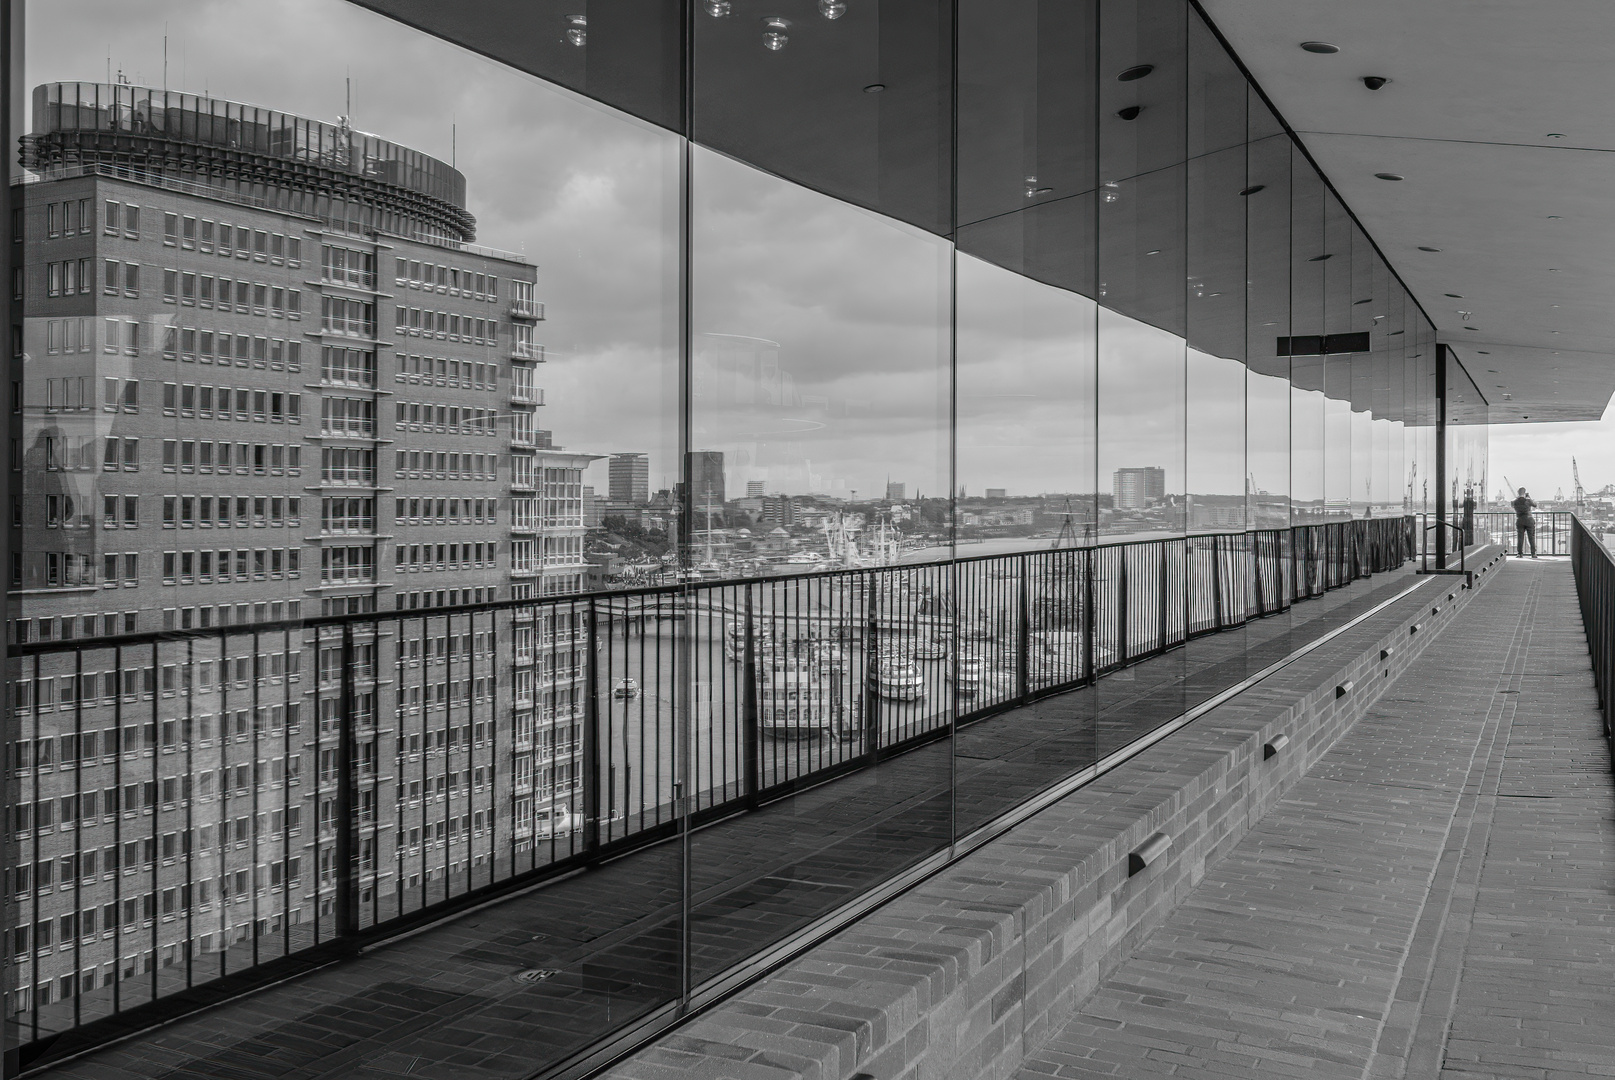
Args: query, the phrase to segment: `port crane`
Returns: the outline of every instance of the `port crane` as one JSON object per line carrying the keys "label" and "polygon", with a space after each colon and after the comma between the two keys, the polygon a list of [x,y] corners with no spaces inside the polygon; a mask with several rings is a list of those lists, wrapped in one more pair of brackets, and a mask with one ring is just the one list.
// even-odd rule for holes
{"label": "port crane", "polygon": [[1585,491],[1579,477],[1579,468],[1573,455],[1572,460],[1572,469],[1574,484],[1574,496],[1576,508],[1579,514],[1585,514]]}

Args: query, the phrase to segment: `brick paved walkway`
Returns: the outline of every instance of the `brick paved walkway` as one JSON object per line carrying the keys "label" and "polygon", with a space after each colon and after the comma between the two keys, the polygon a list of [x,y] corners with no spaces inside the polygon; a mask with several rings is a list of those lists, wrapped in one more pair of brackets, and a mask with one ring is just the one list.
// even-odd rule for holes
{"label": "brick paved walkway", "polygon": [[[54,1079],[297,1080],[358,1076],[515,1078],[532,1074],[671,998],[677,992],[681,870],[678,845],[663,843],[368,953],[55,1069]],[[948,843],[950,822],[963,833],[1414,583],[1410,568],[1360,581],[1238,630],[1208,636],[1081,690],[970,725],[958,737],[956,799],[948,799],[949,742],[936,743],[695,833],[692,844],[694,981],[711,976]],[[555,974],[534,984],[513,977],[533,968]]]}
{"label": "brick paved walkway", "polygon": [[1510,562],[1367,714],[1224,859],[1019,1073],[1025,1080],[1171,1076],[1200,1077],[1549,1078],[1615,1075],[1615,798],[1569,564]]}

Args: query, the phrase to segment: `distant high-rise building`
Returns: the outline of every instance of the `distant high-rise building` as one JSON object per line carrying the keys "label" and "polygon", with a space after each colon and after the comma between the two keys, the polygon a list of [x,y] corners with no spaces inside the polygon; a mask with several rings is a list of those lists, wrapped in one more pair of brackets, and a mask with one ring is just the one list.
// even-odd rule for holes
{"label": "distant high-rise building", "polygon": [[1118,509],[1141,509],[1165,497],[1165,473],[1162,467],[1141,467],[1137,468],[1122,468],[1115,471],[1113,482],[1114,505]]}
{"label": "distant high-rise building", "polygon": [[631,452],[611,454],[608,465],[608,497],[611,502],[640,504],[648,502],[650,497],[648,454]]}
{"label": "distant high-rise building", "polygon": [[779,526],[789,526],[797,524],[799,519],[799,510],[792,497],[785,495],[765,496],[761,519],[764,523]]}
{"label": "distant high-rise building", "polygon": [[698,511],[710,507],[716,509],[721,508],[725,501],[724,454],[720,451],[703,450],[690,453],[690,480],[693,505]]}
{"label": "distant high-rise building", "polygon": [[988,498],[1006,498],[1007,489],[1003,488],[987,488],[984,495]]}
{"label": "distant high-rise building", "polygon": [[903,501],[906,497],[906,484],[901,482],[896,482],[888,481],[886,485],[886,501],[897,502]]}
{"label": "distant high-rise building", "polygon": [[755,498],[764,496],[766,481],[756,480],[747,481],[746,494],[747,498]]}

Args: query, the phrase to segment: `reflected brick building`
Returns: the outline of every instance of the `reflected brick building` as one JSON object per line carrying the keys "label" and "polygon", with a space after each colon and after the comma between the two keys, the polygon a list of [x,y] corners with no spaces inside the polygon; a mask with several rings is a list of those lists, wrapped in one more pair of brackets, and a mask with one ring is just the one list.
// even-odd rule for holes
{"label": "reflected brick building", "polygon": [[[32,172],[11,224],[21,266],[13,283],[14,466],[25,474],[10,508],[9,639],[18,644],[166,631],[217,630],[186,658],[152,646],[85,650],[78,669],[58,655],[16,677],[17,759],[47,770],[8,822],[9,893],[19,901],[18,973],[8,1010],[46,1009],[79,991],[107,995],[118,981],[169,980],[195,964],[231,967],[228,949],[262,956],[334,924],[330,890],[334,845],[320,842],[338,813],[329,727],[342,669],[362,671],[356,709],[367,718],[357,750],[375,776],[353,812],[373,820],[380,800],[420,809],[421,826],[364,840],[365,901],[471,872],[477,836],[567,827],[568,775],[554,748],[575,746],[577,662],[570,628],[529,620],[526,669],[491,673],[492,624],[473,632],[421,619],[335,646],[296,629],[299,618],[381,611],[407,613],[582,590],[582,470],[591,458],[554,449],[534,422],[539,407],[536,268],[520,256],[477,246],[462,175],[443,161],[354,130],[238,103],[124,85],[63,83],[37,87],[21,161]],[[500,814],[435,813],[458,792],[492,788],[470,759],[493,740],[535,752]],[[498,696],[513,706],[433,747],[388,738],[386,717],[440,713]]]}

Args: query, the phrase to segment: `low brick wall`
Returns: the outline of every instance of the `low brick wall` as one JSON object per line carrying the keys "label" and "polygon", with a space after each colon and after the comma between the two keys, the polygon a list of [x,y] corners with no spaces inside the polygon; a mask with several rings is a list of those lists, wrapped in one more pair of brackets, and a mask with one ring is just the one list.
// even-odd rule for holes
{"label": "low brick wall", "polygon": [[[1047,1039],[1199,882],[1207,866],[1229,850],[1352,724],[1471,597],[1459,576],[1423,578],[1419,591],[1304,657],[1028,820],[609,1070],[614,1080],[666,1080],[671,1077],[842,1080],[1006,1078]],[[1485,586],[1503,551],[1489,546],[1470,555],[1477,589]],[[1129,856],[1161,833],[1171,846],[1133,874]],[[1282,736],[1289,742],[1268,758],[1263,747]]]}

